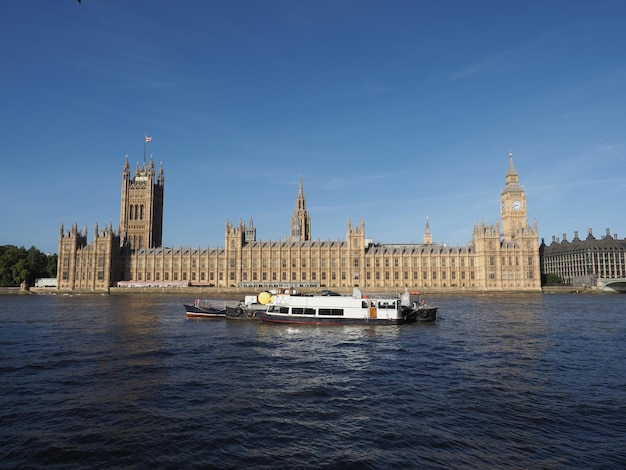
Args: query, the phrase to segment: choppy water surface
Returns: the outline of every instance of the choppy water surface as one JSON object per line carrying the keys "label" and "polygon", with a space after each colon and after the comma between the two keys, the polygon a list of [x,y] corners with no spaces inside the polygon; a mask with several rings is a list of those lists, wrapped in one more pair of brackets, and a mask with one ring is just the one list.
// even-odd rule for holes
{"label": "choppy water surface", "polygon": [[626,462],[626,295],[559,295],[503,297],[443,297],[428,299],[441,307],[439,321],[433,325],[373,326],[290,326],[241,321],[185,319],[182,303],[190,299],[167,296],[0,296],[0,459],[3,468],[30,467],[86,468],[134,467],[277,468],[624,468]]}

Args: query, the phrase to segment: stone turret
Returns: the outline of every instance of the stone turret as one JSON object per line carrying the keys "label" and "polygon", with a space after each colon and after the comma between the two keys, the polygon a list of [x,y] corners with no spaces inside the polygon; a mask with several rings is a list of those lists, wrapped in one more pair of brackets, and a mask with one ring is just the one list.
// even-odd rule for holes
{"label": "stone turret", "polygon": [[432,244],[433,238],[432,240],[432,235],[429,223],[429,219],[427,217],[426,222],[425,229],[423,237],[423,244],[428,245]]}

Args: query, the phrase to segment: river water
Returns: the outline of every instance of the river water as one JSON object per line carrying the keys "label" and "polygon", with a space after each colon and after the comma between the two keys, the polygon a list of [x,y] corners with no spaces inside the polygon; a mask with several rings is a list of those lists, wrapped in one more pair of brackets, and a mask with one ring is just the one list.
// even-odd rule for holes
{"label": "river water", "polygon": [[626,295],[566,295],[442,297],[428,299],[440,307],[439,320],[432,325],[370,326],[294,326],[247,321],[186,319],[182,303],[191,299],[169,296],[16,296],[0,296],[0,460],[2,468],[377,468],[586,468],[626,468]]}

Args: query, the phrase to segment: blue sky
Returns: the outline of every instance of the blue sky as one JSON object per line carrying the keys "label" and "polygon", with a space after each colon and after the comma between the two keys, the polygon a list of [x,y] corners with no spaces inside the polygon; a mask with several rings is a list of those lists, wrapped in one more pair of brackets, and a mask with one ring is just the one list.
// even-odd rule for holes
{"label": "blue sky", "polygon": [[90,228],[90,241],[94,224],[119,226],[121,172],[127,154],[132,167],[143,161],[144,133],[152,137],[147,150],[165,168],[164,244],[168,246],[223,247],[225,222],[254,219],[258,239],[278,240],[287,235],[301,176],[315,239],[344,239],[348,217],[354,224],[365,218],[366,236],[382,243],[421,242],[427,216],[435,242],[466,246],[476,222],[496,222],[510,150],[527,196],[530,223],[537,218],[540,238],[585,235],[589,226],[599,238],[608,229],[626,238],[626,52],[626,2],[622,1],[307,1],[244,1],[82,0],[0,1],[0,103],[0,245],[13,244],[57,253],[60,223]]}

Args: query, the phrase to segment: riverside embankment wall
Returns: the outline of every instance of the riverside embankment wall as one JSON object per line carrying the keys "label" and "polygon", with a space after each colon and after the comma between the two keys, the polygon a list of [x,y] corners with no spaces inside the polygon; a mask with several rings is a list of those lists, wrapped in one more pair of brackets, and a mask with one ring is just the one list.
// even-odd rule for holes
{"label": "riverside embankment wall", "polygon": [[[105,291],[83,290],[61,291],[54,288],[33,288],[28,291],[20,293],[43,294],[56,294],[83,295],[92,294],[130,295],[145,294],[174,295],[192,298],[211,298],[240,299],[247,295],[256,295],[263,289],[237,288],[199,287],[174,287],[124,288],[112,287]],[[543,294],[584,293],[592,294],[603,292],[598,288],[577,288],[569,286],[548,286],[539,290],[517,291],[493,290],[449,287],[443,288],[409,288],[409,291],[417,291],[424,295],[435,295],[439,296],[454,295],[533,295]],[[371,289],[362,288],[364,293],[385,293],[394,294],[403,292],[405,288]],[[0,294],[20,294],[19,288],[0,288]],[[335,288],[331,290],[342,294],[352,294],[352,288]],[[298,292],[319,294],[322,289],[310,289],[300,288]]]}

